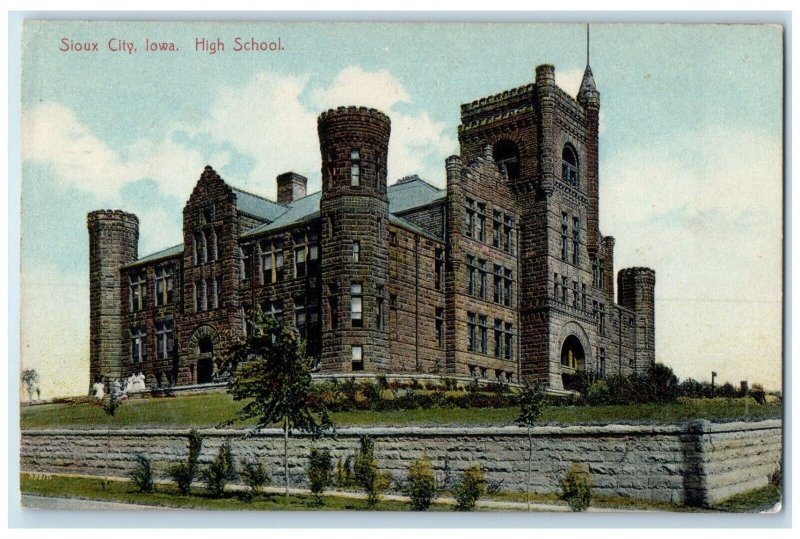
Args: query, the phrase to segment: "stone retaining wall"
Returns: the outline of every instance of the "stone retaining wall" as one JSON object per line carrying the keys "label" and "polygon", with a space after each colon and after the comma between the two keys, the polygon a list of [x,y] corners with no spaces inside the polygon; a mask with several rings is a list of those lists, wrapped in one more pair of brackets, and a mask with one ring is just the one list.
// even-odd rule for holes
{"label": "stone retaining wall", "polygon": [[[782,440],[780,419],[757,422],[714,424],[707,421],[695,421],[682,425],[649,426],[630,425],[539,427],[532,429],[532,491],[543,493],[559,492],[559,482],[572,462],[585,462],[591,470],[595,494],[622,496],[655,501],[704,505],[765,484],[780,460]],[[293,486],[306,485],[304,469],[311,444],[329,447],[336,459],[354,455],[361,435],[373,436],[379,467],[401,480],[412,461],[424,453],[432,460],[440,481],[456,478],[461,471],[472,465],[481,465],[490,481],[499,483],[503,491],[525,491],[529,442],[526,430],[518,427],[440,428],[349,428],[316,442],[301,433],[289,440],[290,475]],[[127,475],[134,465],[134,455],[141,452],[154,461],[158,475],[163,475],[168,464],[185,458],[187,429],[157,429],[91,430],[53,429],[23,431],[21,443],[21,470],[31,471],[103,474],[107,458],[110,475]],[[224,439],[230,437],[236,458],[258,458],[269,467],[274,483],[282,483],[283,432],[274,428],[248,436],[244,431],[211,429],[200,431],[205,436],[201,461],[209,462]]]}

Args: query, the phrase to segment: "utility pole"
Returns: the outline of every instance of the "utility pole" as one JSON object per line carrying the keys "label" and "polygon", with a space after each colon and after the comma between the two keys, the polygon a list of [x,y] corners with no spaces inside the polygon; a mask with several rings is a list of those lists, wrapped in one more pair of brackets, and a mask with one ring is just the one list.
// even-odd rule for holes
{"label": "utility pole", "polygon": [[711,382],[711,395],[713,399],[715,392],[715,379],[717,375],[716,371],[712,371]]}

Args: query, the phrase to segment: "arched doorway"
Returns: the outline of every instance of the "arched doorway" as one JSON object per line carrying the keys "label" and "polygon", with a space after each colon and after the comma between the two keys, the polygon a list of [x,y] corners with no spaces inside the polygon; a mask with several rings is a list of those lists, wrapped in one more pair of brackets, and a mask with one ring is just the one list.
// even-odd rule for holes
{"label": "arched doorway", "polygon": [[564,389],[570,390],[575,389],[575,375],[577,372],[585,369],[586,358],[583,346],[580,340],[574,335],[569,335],[563,342],[561,350],[561,359],[562,381]]}
{"label": "arched doorway", "polygon": [[190,354],[189,360],[190,371],[192,375],[192,382],[198,384],[205,384],[213,382],[217,371],[217,367],[216,362],[220,353],[221,345],[221,341],[216,329],[208,325],[202,325],[195,330],[190,340],[189,350]]}

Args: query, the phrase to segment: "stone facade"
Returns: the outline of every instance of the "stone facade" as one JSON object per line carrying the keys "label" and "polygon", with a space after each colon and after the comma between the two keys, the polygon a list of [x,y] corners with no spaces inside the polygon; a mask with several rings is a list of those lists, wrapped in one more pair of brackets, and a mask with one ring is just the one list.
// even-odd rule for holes
{"label": "stone facade", "polygon": [[556,85],[553,66],[538,66],[534,83],[461,105],[460,155],[445,159],[447,187],[441,190],[412,175],[388,186],[387,169],[391,119],[374,109],[342,107],[321,114],[318,121],[322,168],[322,192],[306,194],[306,178],[292,171],[277,176],[277,202],[234,188],[207,166],[185,206],[182,244],[142,258],[137,257],[138,221],[130,213],[102,211],[89,214],[91,249],[91,376],[120,377],[142,370],[151,385],[208,383],[214,380],[226,350],[247,331],[247,313],[257,304],[300,332],[323,372],[421,373],[476,377],[507,382],[542,381],[554,389],[567,389],[580,369],[606,374],[642,372],[655,360],[654,270],[643,268],[622,269],[618,277],[619,298],[615,303],[614,238],[602,235],[599,228],[598,124],[600,99],[588,66],[577,99],[573,99]]}
{"label": "stone facade", "polygon": [[[690,422],[686,425],[643,426],[625,425],[552,427],[533,428],[532,492],[559,493],[559,482],[572,462],[587,463],[592,475],[594,494],[702,506],[766,484],[781,459],[782,435],[780,419],[750,423],[711,424],[707,421]],[[379,469],[388,471],[395,479],[404,479],[412,462],[423,454],[429,457],[440,482],[454,479],[469,466],[481,465],[490,481],[497,483],[503,491],[525,491],[529,449],[527,430],[516,427],[488,428],[400,428],[338,429],[335,437],[313,442],[317,447],[329,447],[335,459],[353,456],[363,434],[374,438]],[[104,475],[107,463],[109,475],[127,477],[135,464],[135,455],[142,453],[153,461],[157,476],[163,476],[167,465],[185,458],[188,430],[106,430],[23,430],[21,442],[21,471]],[[267,466],[275,484],[282,484],[283,463],[282,430],[271,429],[247,436],[243,431],[214,429],[200,432],[205,436],[201,462],[210,463],[223,439],[230,438],[235,458],[256,458]],[[296,435],[289,440],[289,467],[292,486],[308,486],[305,470],[312,441],[307,435]]]}

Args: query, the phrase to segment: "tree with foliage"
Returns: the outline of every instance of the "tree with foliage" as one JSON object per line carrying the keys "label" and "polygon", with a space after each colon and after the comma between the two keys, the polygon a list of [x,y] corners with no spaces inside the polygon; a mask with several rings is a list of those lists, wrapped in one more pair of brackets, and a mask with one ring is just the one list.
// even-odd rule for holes
{"label": "tree with foliage", "polygon": [[678,380],[670,367],[659,363],[655,363],[651,365],[643,382],[643,390],[642,394],[646,396],[649,402],[656,402],[663,403],[675,401],[679,393],[679,387]]}
{"label": "tree with foliage", "polygon": [[456,501],[456,509],[460,511],[472,511],[476,506],[479,499],[486,494],[487,488],[487,483],[485,475],[482,469],[478,466],[472,466],[463,472],[454,489]]}
{"label": "tree with foliage", "polygon": [[38,372],[34,369],[24,369],[21,374],[22,381],[25,387],[25,389],[28,395],[28,402],[32,402],[34,392],[38,393],[37,389],[38,389],[39,376]]}
{"label": "tree with foliage", "polygon": [[591,502],[591,488],[592,484],[590,471],[587,465],[583,464],[573,463],[566,473],[564,478],[561,483],[562,491],[561,498],[567,502],[573,512],[581,512],[586,510],[589,506]]}
{"label": "tree with foliage", "polygon": [[266,428],[278,422],[283,428],[285,495],[288,499],[290,481],[288,461],[288,440],[291,432],[297,430],[311,433],[315,438],[333,426],[326,411],[321,409],[318,417],[311,404],[312,370],[314,361],[305,354],[305,341],[299,340],[295,331],[291,328],[282,326],[273,316],[257,307],[251,313],[246,337],[232,347],[226,359],[227,368],[231,375],[228,385],[228,391],[236,401],[248,401],[238,412],[237,420],[257,419],[256,429]]}
{"label": "tree with foliage", "polygon": [[137,487],[139,493],[153,493],[155,489],[155,485],[151,461],[148,457],[140,453],[135,454],[136,465],[130,476],[133,482]]}
{"label": "tree with foliage", "polygon": [[191,486],[198,473],[198,461],[202,450],[203,438],[195,429],[191,429],[188,436],[188,451],[187,460],[172,466],[168,469],[168,473],[178,487],[180,494],[187,495],[191,492]]}
{"label": "tree with foliage", "polygon": [[262,490],[264,486],[270,484],[270,479],[267,471],[263,464],[257,460],[240,460],[241,470],[241,476],[243,482],[247,488],[243,495],[245,501],[252,501]]}
{"label": "tree with foliage", "polygon": [[310,452],[307,473],[311,491],[319,505],[323,504],[322,494],[331,484],[333,480],[333,469],[332,456],[329,449],[319,449],[313,446]]}
{"label": "tree with foliage", "polygon": [[374,440],[368,436],[362,436],[360,439],[360,446],[355,455],[353,470],[354,478],[355,482],[363,489],[367,496],[367,504],[371,509],[379,500],[382,492],[389,487],[391,480],[390,476],[386,473],[379,471],[377,461],[374,456]]}
{"label": "tree with foliage", "polygon": [[538,422],[543,410],[545,399],[544,387],[540,384],[531,385],[527,383],[520,392],[518,399],[519,415],[516,420],[517,424],[526,428],[528,437],[529,446],[526,491],[526,496],[528,509],[530,512],[530,488],[532,469],[533,443],[532,442],[532,427]]}
{"label": "tree with foliage", "polygon": [[762,385],[756,383],[750,388],[749,392],[749,396],[753,398],[758,404],[762,405],[766,403],[766,393]]}

